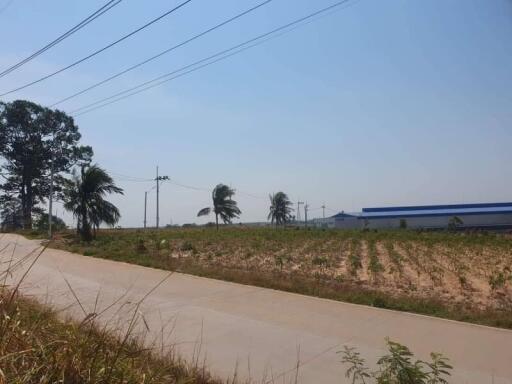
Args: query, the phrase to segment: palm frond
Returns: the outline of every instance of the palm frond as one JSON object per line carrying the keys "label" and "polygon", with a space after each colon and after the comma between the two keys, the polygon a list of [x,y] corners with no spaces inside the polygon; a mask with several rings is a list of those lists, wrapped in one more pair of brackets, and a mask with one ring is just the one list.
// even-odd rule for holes
{"label": "palm frond", "polygon": [[73,179],[66,183],[64,194],[65,198],[64,205],[65,209],[71,212],[76,218],[83,238],[87,240],[91,239],[91,225],[97,228],[103,223],[112,226],[116,224],[120,219],[121,215],[117,207],[111,203],[105,200],[105,195],[113,193],[123,194],[123,189],[115,185],[113,178],[104,170],[96,165],[83,165],[80,173],[73,172]]}
{"label": "palm frond", "polygon": [[197,215],[198,217],[205,216],[209,215],[211,212],[211,208],[209,207],[208,207],[201,209],[198,213]]}

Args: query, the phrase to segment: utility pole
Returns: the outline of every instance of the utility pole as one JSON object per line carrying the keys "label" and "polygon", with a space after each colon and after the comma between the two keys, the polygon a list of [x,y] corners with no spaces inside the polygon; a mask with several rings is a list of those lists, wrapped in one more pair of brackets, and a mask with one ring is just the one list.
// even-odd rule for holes
{"label": "utility pole", "polygon": [[159,169],[157,165],[156,170],[156,189],[157,193],[156,204],[156,227],[158,230],[159,226],[159,187],[160,181],[169,180],[169,177],[167,176],[159,176]]}
{"label": "utility pole", "polygon": [[304,202],[298,201],[297,204],[297,223],[300,223],[300,218],[301,220],[300,213],[300,206],[304,204]]}
{"label": "utility pole", "polygon": [[307,228],[308,224],[308,215],[307,217],[309,205],[308,206],[307,201],[304,205],[305,219],[305,228]]}
{"label": "utility pole", "polygon": [[323,211],[323,219],[325,219],[325,211],[326,207],[324,203],[321,207]]}
{"label": "utility pole", "polygon": [[145,193],[144,210],[144,229],[146,229],[147,225],[147,192],[148,194],[147,190]]}
{"label": "utility pole", "polygon": [[159,227],[159,181],[160,181],[158,173],[158,165],[156,168],[156,189],[157,193],[156,202],[156,229],[160,228]]}
{"label": "utility pole", "polygon": [[50,177],[50,183],[49,200],[49,204],[48,225],[48,235],[50,240],[52,240],[52,218],[53,198],[53,194],[54,172],[54,155],[52,154],[51,166]]}

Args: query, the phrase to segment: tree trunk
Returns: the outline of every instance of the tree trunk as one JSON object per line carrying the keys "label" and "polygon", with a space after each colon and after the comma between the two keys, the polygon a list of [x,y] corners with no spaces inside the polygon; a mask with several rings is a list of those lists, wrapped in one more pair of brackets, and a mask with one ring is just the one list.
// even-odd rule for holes
{"label": "tree trunk", "polygon": [[28,230],[32,229],[32,217],[33,195],[32,187],[30,181],[25,184],[24,189],[24,193],[22,193],[22,199],[23,221],[23,228]]}
{"label": "tree trunk", "polygon": [[92,240],[91,226],[88,220],[87,216],[87,212],[85,207],[84,206],[81,210],[81,236],[82,240],[89,242]]}
{"label": "tree trunk", "polygon": [[217,213],[215,214],[216,220],[216,229],[218,232],[219,228],[218,219],[218,215]]}

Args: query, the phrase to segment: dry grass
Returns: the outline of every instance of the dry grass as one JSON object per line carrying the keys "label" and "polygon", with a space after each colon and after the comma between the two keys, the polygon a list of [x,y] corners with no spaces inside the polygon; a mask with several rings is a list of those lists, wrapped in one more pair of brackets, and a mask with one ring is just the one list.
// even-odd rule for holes
{"label": "dry grass", "polygon": [[17,297],[11,301],[9,293],[5,291],[1,294],[0,303],[0,383],[112,383],[216,383],[201,369],[191,368],[171,355],[156,358],[151,349],[144,348],[136,339],[119,340],[105,329],[100,329],[92,322],[78,323],[71,321],[60,321],[54,312],[28,299]]}
{"label": "dry grass", "polygon": [[158,232],[137,230],[101,230],[96,240],[89,244],[78,242],[73,234],[67,234],[55,243],[56,247],[88,255],[226,280],[341,300],[420,313],[501,327],[512,328],[512,238],[505,234],[394,231],[377,232],[313,230],[308,231],[291,229],[281,230],[231,227],[218,232],[210,228],[171,229]]}
{"label": "dry grass", "polygon": [[[16,260],[11,256],[10,260],[2,262],[0,276],[0,384],[8,383],[25,384],[76,383],[99,384],[142,383],[146,384],[179,383],[213,384],[222,382],[211,377],[197,359],[191,364],[183,361],[173,353],[173,349],[156,342],[149,343],[146,337],[149,329],[139,308],[142,303],[164,280],[159,283],[136,303],[115,303],[102,310],[96,307],[91,313],[87,313],[69,283],[68,285],[80,308],[84,311],[82,322],[60,318],[57,312],[19,294],[19,288],[35,263],[47,247],[43,246]],[[123,325],[106,322],[100,328],[98,318],[116,304],[120,304],[116,314],[123,310]],[[12,274],[22,265],[24,270],[15,272],[16,277]]]}

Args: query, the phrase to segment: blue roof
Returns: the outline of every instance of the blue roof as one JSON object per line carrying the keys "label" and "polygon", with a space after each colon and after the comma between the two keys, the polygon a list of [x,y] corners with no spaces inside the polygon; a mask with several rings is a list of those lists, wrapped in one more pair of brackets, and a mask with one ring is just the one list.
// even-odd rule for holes
{"label": "blue roof", "polygon": [[512,202],[507,202],[503,203],[491,203],[469,204],[461,204],[439,205],[411,206],[384,207],[372,208],[363,208],[363,213],[386,212],[391,213],[391,212],[395,213],[401,211],[436,211],[440,210],[444,211],[449,210],[462,210],[483,209],[508,208],[512,209]]}
{"label": "blue roof", "polygon": [[361,214],[360,218],[364,219],[395,218],[420,217],[451,216],[483,215],[490,214],[512,214],[512,206],[503,206],[501,207],[496,207],[465,208],[426,209],[408,210],[395,210],[370,212],[366,211]]}

